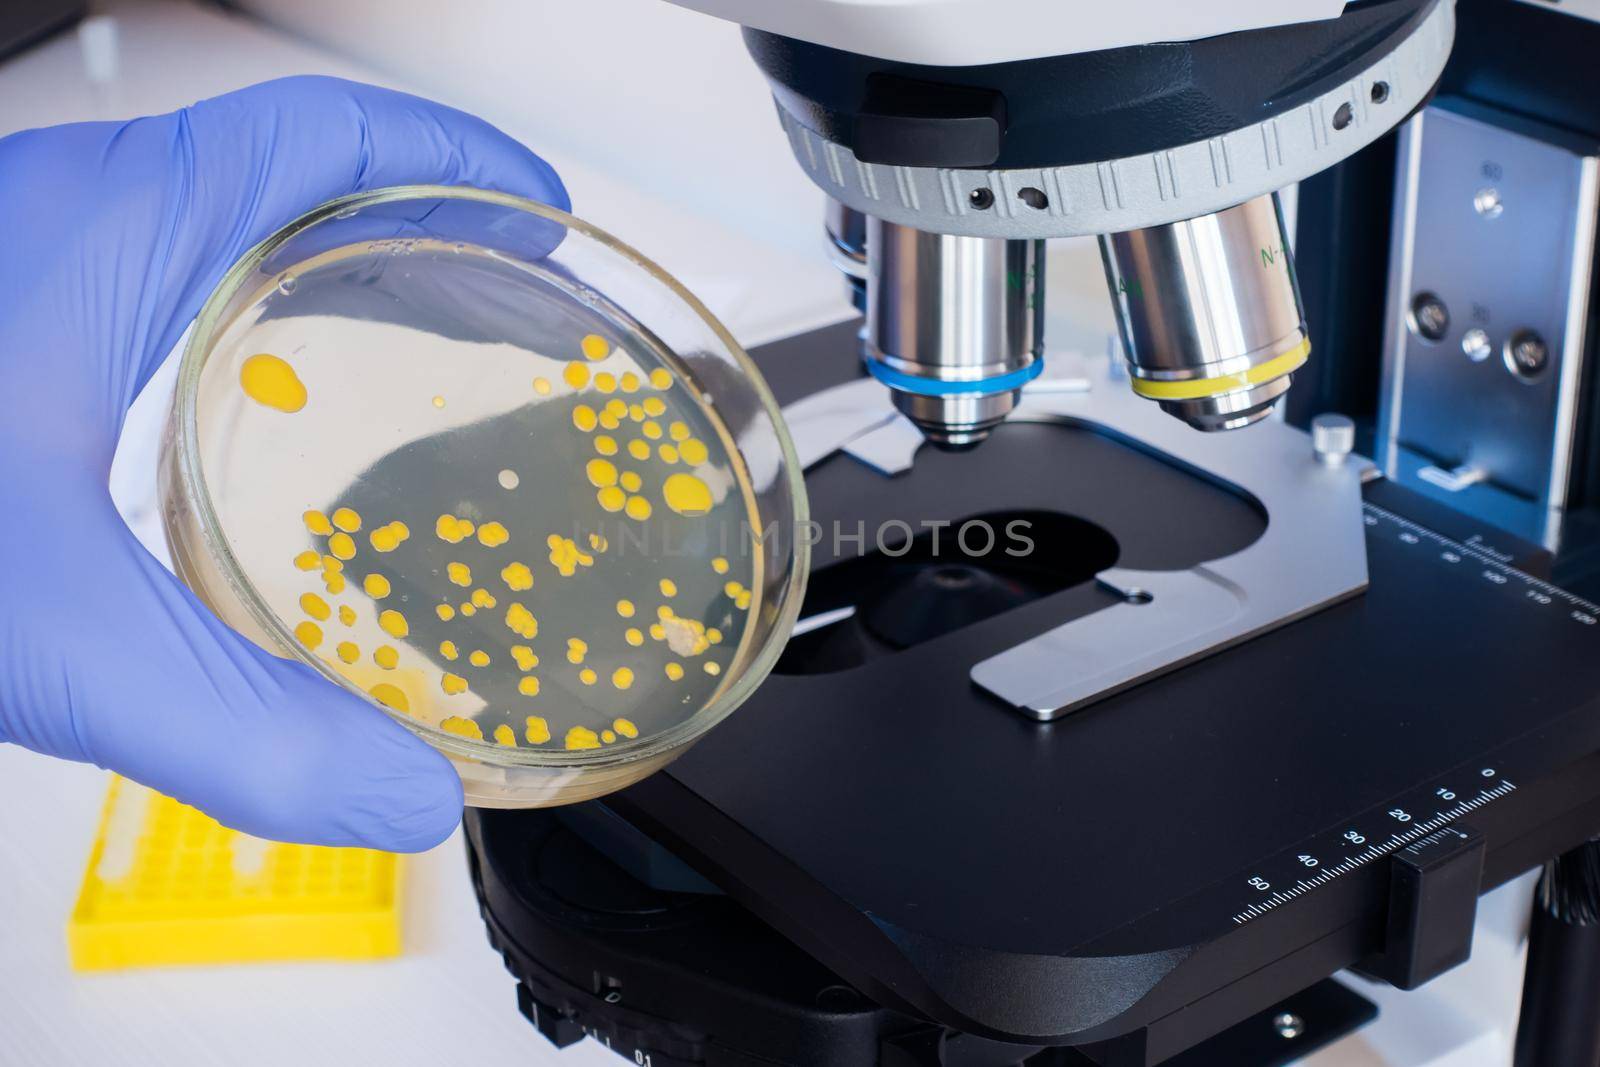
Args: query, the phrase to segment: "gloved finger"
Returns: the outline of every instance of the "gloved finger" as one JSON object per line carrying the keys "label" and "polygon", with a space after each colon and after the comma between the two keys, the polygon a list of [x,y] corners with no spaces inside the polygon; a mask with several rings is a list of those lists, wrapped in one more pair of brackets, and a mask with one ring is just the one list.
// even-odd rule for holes
{"label": "gloved finger", "polygon": [[156,327],[142,353],[133,383],[135,393],[169,350],[227,268],[244,252],[279,227],[321,203],[346,194],[388,186],[416,184],[465,184],[514,194],[568,208],[566,191],[551,167],[525,147],[482,120],[449,107],[406,94],[326,77],[296,77],[265,83],[196,104],[177,114],[150,121],[168,125],[153,134],[170,138],[170,163],[188,177],[182,212],[162,274],[161,306],[151,318]]}
{"label": "gloved finger", "polygon": [[[550,167],[527,149],[477,118],[412,96],[329,78],[291,78],[247,88],[174,113],[124,122],[84,123],[25,131],[0,139],[0,226],[13,256],[0,255],[0,285],[26,313],[0,321],[0,339],[17,358],[0,367],[0,378],[37,407],[69,418],[74,432],[107,457],[125,411],[230,265],[268,234],[329,199],[384,186],[414,184],[471,184],[567,207],[566,192]],[[71,209],[39,210],[40,205],[65,204]]]}
{"label": "gloved finger", "polygon": [[231,630],[139,546],[107,502],[97,521],[69,528],[34,565],[52,578],[48,596],[28,596],[27,626],[10,627],[0,651],[6,660],[9,739],[53,755],[92,761],[206,811],[226,825],[266,838],[328,845],[359,845],[398,851],[424,850],[445,838],[457,823],[463,801],[459,778],[444,757],[361,698],[331,684],[306,665],[272,656]]}
{"label": "gloved finger", "polygon": [[268,255],[261,264],[262,282],[269,284],[298,264],[330,250],[364,247],[375,261],[428,245],[491,250],[525,262],[541,259],[558,246],[567,232],[562,223],[523,211],[518,207],[477,200],[414,196],[407,199],[345,207],[329,218],[322,218]]}
{"label": "gloved finger", "polygon": [[[571,328],[567,302],[531,300],[529,292],[539,285],[563,286],[576,291],[582,284],[556,261],[545,261],[540,277],[505,271],[503,263],[479,254],[461,255],[431,247],[402,255],[380,245],[376,250],[347,239],[341,219],[330,237],[330,247],[355,244],[336,260],[315,267],[318,276],[338,278],[338,284],[300,285],[289,299],[270,299],[259,307],[257,322],[330,316],[388,323],[475,344],[510,344],[539,353],[551,337]],[[510,240],[501,226],[493,236],[502,250],[523,263],[540,257],[558,242],[564,228],[548,223],[555,232],[520,231],[515,250],[504,247]],[[414,258],[425,263],[434,258],[448,258],[448,270],[410,269]],[[264,288],[285,277],[274,270],[259,280]],[[316,325],[292,327],[289,335],[309,336]],[[506,219],[511,213],[492,209],[493,216]],[[452,206],[465,210],[479,205],[459,203]],[[537,224],[545,221],[525,214],[521,217]]]}

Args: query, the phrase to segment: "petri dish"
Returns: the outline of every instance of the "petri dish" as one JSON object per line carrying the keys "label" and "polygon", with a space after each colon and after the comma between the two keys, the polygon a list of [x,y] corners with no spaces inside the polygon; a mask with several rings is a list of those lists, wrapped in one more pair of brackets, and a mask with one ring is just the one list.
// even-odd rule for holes
{"label": "petri dish", "polygon": [[771,393],[741,347],[689,292],[640,253],[571,215],[521,198],[465,187],[390,187],[330,202],[281,229],[234,265],[203,308],[184,354],[163,444],[160,479],[165,530],[179,574],[224,621],[274,653],[299,659],[378,706],[452,759],[471,805],[509,807],[569,804],[619,789],[662,767],[740,705],[769,672],[795,624],[808,567],[805,493],[795,452]]}

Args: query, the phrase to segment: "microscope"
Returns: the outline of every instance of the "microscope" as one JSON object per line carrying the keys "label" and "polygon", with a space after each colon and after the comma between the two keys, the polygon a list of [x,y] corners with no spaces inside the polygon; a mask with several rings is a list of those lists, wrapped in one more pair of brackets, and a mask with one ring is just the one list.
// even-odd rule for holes
{"label": "microscope", "polygon": [[[1029,0],[684,1],[742,25],[798,164],[827,196],[825,252],[844,270],[862,318],[755,349],[793,432],[819,529],[802,619],[776,671],[744,707],[679,761],[621,794],[560,810],[468,812],[469,860],[485,923],[530,1023],[557,1046],[592,1038],[639,1065],[1262,1067],[1292,1062],[1366,1025],[1378,1009],[1338,972],[1413,990],[1470,958],[1480,895],[1541,866],[1514,1058],[1517,1067],[1600,1064],[1600,506],[1594,270],[1600,182],[1600,6],[1515,0],[1291,0],[1183,5],[1140,0],[1089,11]],[[1046,239],[1096,236],[1116,328],[1108,354],[1052,350],[1044,333]],[[967,533],[1025,529],[1031,551]]]}
{"label": "microscope", "polygon": [[[938,448],[972,447],[1016,408],[1024,385],[1043,371],[1043,238],[1098,235],[1133,391],[1203,432],[1236,429],[1266,418],[1308,356],[1309,345],[1277,190],[1327,168],[1383,135],[1423,101],[1442,71],[1453,35],[1452,4],[1359,4],[1340,17],[1269,28],[1288,13],[1232,4],[1213,35],[1180,44],[1087,47],[1073,20],[976,3],[962,13],[983,31],[939,36],[919,25],[914,41],[892,20],[852,33],[798,4],[765,16],[779,30],[746,29],[749,51],[772,84],[779,117],[801,167],[833,200],[828,234],[844,266],[865,283],[865,367],[891,391],[895,404]],[[1165,32],[1170,12],[1134,9],[1127,25],[1103,29],[1108,40],[1142,41]],[[813,24],[818,41],[783,35],[785,27]],[[1037,21],[1051,21],[1059,40],[1040,34]]]}

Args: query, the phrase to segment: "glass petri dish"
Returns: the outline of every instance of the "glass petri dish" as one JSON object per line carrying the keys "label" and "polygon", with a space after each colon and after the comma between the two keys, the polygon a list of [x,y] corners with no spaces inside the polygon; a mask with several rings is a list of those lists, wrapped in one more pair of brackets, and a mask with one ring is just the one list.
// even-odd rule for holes
{"label": "glass petri dish", "polygon": [[533,201],[465,187],[390,187],[329,202],[267,238],[231,269],[203,308],[186,349],[163,442],[160,481],[165,529],[179,575],[226,622],[275,654],[298,658],[381,708],[453,760],[471,805],[514,807],[572,803],[620,789],[662,767],[741,704],[770,671],[796,620],[808,567],[805,496],[798,461],[772,395],[741,347],[688,291],[644,256],[575,217]]}

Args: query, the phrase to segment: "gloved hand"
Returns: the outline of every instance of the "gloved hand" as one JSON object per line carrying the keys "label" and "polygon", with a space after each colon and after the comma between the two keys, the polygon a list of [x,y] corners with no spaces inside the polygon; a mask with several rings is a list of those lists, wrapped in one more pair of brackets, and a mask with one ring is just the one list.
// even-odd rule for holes
{"label": "gloved hand", "polygon": [[306,210],[340,194],[401,183],[472,184],[567,206],[565,189],[547,164],[494,128],[466,114],[407,95],[327,78],[291,78],[248,88],[163,116],[26,131],[0,140],[0,404],[0,738],[45,754],[102,765],[202,809],[229,826],[267,838],[409,851],[430,847],[448,835],[460,816],[460,781],[445,759],[363,700],[328,683],[306,666],[271,656],[231,631],[139,545],[113,508],[106,481],[126,410],[229,266],[252,245]]}

